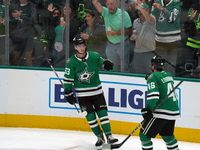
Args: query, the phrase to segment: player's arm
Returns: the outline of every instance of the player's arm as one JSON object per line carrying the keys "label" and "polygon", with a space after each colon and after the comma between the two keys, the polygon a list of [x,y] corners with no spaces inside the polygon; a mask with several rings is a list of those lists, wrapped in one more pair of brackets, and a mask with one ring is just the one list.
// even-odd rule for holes
{"label": "player's arm", "polygon": [[103,69],[107,71],[113,70],[114,69],[114,65],[111,61],[107,59],[103,59],[100,55],[101,54],[97,54],[99,55],[98,64],[99,68]]}
{"label": "player's arm", "polygon": [[64,76],[64,83],[65,95],[66,99],[70,104],[74,104],[76,101],[75,97],[72,90],[72,86],[74,83],[74,70],[71,64],[73,64],[69,62],[69,63],[66,64],[66,66]]}
{"label": "player's arm", "polygon": [[[159,100],[160,95],[157,83],[155,79],[157,79],[152,75],[154,74],[150,74],[149,76],[148,74],[147,81],[147,94],[148,92],[147,96],[146,107],[141,109],[141,113],[144,119],[147,120],[148,120],[153,117],[152,110],[156,107],[157,103]],[[146,77],[145,78],[146,80]]]}
{"label": "player's arm", "polygon": [[148,108],[152,110],[156,107],[157,102],[159,101],[160,95],[158,84],[156,81],[156,79],[152,73],[148,78],[147,81],[147,97],[146,108]]}

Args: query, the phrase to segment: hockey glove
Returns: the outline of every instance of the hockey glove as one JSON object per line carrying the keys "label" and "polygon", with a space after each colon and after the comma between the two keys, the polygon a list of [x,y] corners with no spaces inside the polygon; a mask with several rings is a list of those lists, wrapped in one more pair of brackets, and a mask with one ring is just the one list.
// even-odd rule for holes
{"label": "hockey glove", "polygon": [[113,64],[110,60],[105,60],[102,67],[106,70],[108,70],[106,71],[112,70],[114,65]]}
{"label": "hockey glove", "polygon": [[65,92],[65,95],[67,102],[71,104],[72,105],[76,103],[76,99],[72,91],[68,92]]}
{"label": "hockey glove", "polygon": [[147,108],[143,108],[142,110],[141,108],[142,117],[143,115],[144,120],[147,120],[153,117],[153,115],[151,109]]}

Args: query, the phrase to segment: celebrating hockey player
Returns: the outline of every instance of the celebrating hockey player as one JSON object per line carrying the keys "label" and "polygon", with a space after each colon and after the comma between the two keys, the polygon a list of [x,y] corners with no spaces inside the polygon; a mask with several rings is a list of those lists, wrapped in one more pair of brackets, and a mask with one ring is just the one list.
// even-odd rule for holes
{"label": "celebrating hockey player", "polygon": [[75,37],[73,40],[74,49],[77,51],[76,54],[71,57],[67,60],[66,65],[64,77],[64,83],[66,100],[73,105],[76,101],[75,97],[72,91],[72,84],[75,88],[76,97],[78,98],[78,102],[82,112],[85,111],[87,112],[86,118],[93,132],[97,137],[97,141],[95,145],[97,148],[101,148],[101,147],[105,141],[104,138],[103,133],[100,128],[99,124],[97,121],[96,114],[100,120],[101,126],[105,134],[107,139],[107,143],[111,144],[116,142],[119,140],[112,137],[111,129],[109,120],[107,112],[107,107],[105,99],[102,90],[101,81],[100,83],[98,68],[104,69],[108,71],[113,69],[113,64],[110,60],[105,60],[97,53],[91,51],[87,51],[87,46],[85,40],[81,37]]}
{"label": "celebrating hockey player", "polygon": [[154,56],[151,61],[151,68],[153,72],[147,78],[147,86],[148,84],[147,92],[148,92],[146,104],[146,108],[143,108],[141,111],[144,119],[144,123],[140,130],[139,136],[142,143],[142,149],[145,150],[153,150],[153,145],[151,139],[151,138],[155,138],[158,133],[159,133],[162,138],[165,142],[168,150],[178,150],[178,145],[177,141],[174,136],[174,131],[175,119],[179,118],[179,109],[177,96],[175,92],[173,92],[152,114],[152,111],[166,96],[174,87],[173,86],[174,83],[173,76],[168,72],[163,71],[165,60],[162,58],[158,56]]}

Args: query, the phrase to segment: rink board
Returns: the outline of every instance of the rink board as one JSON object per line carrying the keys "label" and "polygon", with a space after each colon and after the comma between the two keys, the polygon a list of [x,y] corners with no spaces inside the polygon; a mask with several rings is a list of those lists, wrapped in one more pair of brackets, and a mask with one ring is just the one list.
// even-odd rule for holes
{"label": "rink board", "polygon": [[[0,99],[1,103],[0,108],[0,126],[5,127],[21,127],[40,128],[63,129],[73,130],[90,131],[89,126],[85,118],[81,118],[74,107],[66,102],[64,95],[64,91],[59,81],[56,77],[53,71],[35,70],[7,69],[0,68],[0,74],[1,78],[0,85]],[[146,98],[146,90],[147,86],[144,78],[140,77],[123,74],[107,74],[101,73],[100,77],[102,84],[103,90],[108,106],[109,117],[111,121],[112,132],[116,134],[123,134],[127,135],[131,133],[134,128],[143,120],[139,110],[145,106]],[[178,140],[193,142],[200,142],[200,110],[199,94],[200,84],[198,80],[194,81],[189,81],[187,80],[182,83],[176,91],[178,96],[180,107],[181,117],[177,120],[175,134]],[[63,78],[64,72],[56,71],[62,80]],[[133,134],[134,135],[138,135],[139,129]],[[179,81],[180,80],[175,80],[175,86]]]}

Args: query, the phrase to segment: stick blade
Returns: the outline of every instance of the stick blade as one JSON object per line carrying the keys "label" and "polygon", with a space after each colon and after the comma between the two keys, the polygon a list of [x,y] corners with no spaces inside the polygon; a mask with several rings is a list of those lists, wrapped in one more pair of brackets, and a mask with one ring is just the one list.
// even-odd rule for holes
{"label": "stick blade", "polygon": [[87,115],[87,111],[84,111],[79,113],[81,117],[86,117]]}
{"label": "stick blade", "polygon": [[102,149],[111,149],[111,144],[103,144],[102,147]]}
{"label": "stick blade", "polygon": [[104,149],[111,149],[109,150],[114,149],[120,148],[122,144],[120,143],[118,144],[111,144],[113,145],[109,144],[103,144],[102,147]]}
{"label": "stick blade", "polygon": [[113,144],[111,145],[111,149],[117,149],[121,147],[122,145],[122,143],[118,143],[120,144]]}

